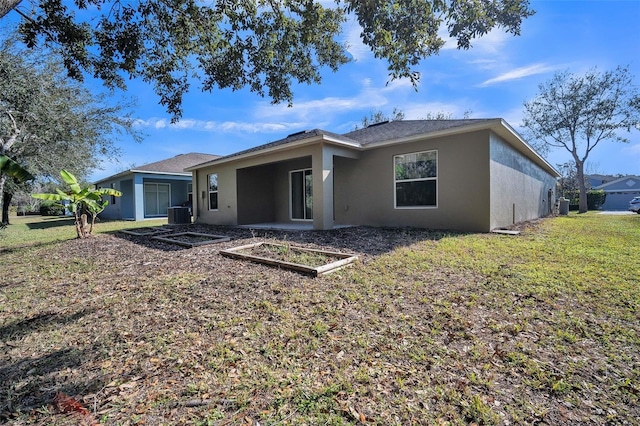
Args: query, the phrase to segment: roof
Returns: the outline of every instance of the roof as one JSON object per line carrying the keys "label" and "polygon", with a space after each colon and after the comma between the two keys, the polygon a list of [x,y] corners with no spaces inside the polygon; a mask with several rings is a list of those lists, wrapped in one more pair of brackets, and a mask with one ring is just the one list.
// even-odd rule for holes
{"label": "roof", "polygon": [[449,130],[456,128],[476,124],[489,123],[496,119],[460,119],[456,120],[410,120],[388,121],[371,125],[367,127],[349,132],[342,136],[357,140],[360,144],[364,146],[375,143],[401,139],[413,136],[422,135]]}
{"label": "roof", "polygon": [[107,181],[120,176],[133,173],[154,173],[168,175],[182,175],[187,176],[191,174],[190,172],[185,172],[185,169],[193,166],[220,158],[220,156],[216,155],[200,153],[188,153],[178,155],[170,158],[136,167],[102,179],[94,183],[97,183]]}
{"label": "roof", "polygon": [[356,130],[343,134],[339,134],[319,129],[307,130],[291,134],[285,138],[196,165],[186,168],[187,171],[192,171],[200,168],[254,156],[273,151],[287,149],[303,145],[322,142],[335,144],[349,147],[353,149],[364,150],[380,145],[384,145],[402,143],[419,138],[430,138],[467,132],[491,129],[507,140],[522,153],[557,177],[559,173],[521,138],[505,121],[499,118],[486,119],[428,120],[410,120],[388,121],[371,125],[365,128]]}
{"label": "roof", "polygon": [[630,176],[623,176],[611,181],[602,184],[593,188],[593,189],[609,191],[640,191],[640,177],[638,176],[628,175]]}

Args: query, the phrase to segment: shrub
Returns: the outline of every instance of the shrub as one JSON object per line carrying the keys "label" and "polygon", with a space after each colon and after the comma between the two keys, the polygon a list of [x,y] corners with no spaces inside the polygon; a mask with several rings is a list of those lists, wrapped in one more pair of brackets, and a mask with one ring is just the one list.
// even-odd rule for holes
{"label": "shrub", "polygon": [[[604,203],[606,199],[606,193],[602,190],[587,190],[587,210],[598,210]],[[568,191],[563,195],[570,200],[569,210],[579,210],[579,191]]]}
{"label": "shrub", "polygon": [[587,192],[587,208],[590,210],[596,210],[600,208],[604,203],[606,199],[606,193],[602,190],[591,190]]}
{"label": "shrub", "polygon": [[64,215],[65,211],[64,207],[59,204],[55,203],[42,203],[40,207],[40,214],[44,216],[59,216]]}

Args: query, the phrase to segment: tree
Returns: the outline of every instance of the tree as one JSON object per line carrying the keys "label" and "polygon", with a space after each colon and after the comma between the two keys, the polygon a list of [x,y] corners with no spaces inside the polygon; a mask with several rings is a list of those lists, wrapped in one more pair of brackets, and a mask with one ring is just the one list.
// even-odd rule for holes
{"label": "tree", "polygon": [[499,27],[514,35],[519,35],[522,20],[532,15],[528,0],[494,0],[472,1],[448,0],[337,0],[331,5],[315,0],[215,0],[204,2],[196,0],[140,0],[132,3],[115,0],[39,0],[31,3],[31,9],[23,8],[19,0],[0,0],[0,17],[12,9],[22,16],[21,34],[28,47],[44,44],[58,49],[64,56],[64,63],[70,76],[82,80],[83,72],[100,79],[109,87],[124,87],[126,78],[141,78],[154,86],[162,104],[176,121],[182,113],[182,97],[189,90],[193,76],[200,80],[204,92],[219,88],[239,89],[246,87],[262,96],[268,95],[274,103],[293,101],[292,83],[320,83],[320,67],[328,67],[334,71],[349,60],[346,46],[337,41],[347,19],[355,19],[361,28],[361,38],[377,58],[386,60],[391,79],[409,77],[415,85],[421,76],[413,69],[422,59],[439,52],[444,42],[438,31],[445,26],[449,36],[456,40],[458,48],[469,49],[472,40]]}
{"label": "tree", "polygon": [[[560,173],[560,177],[558,180],[558,188],[559,192],[562,196],[566,198],[570,198],[571,194],[575,193],[579,194],[579,190],[580,186],[577,176],[577,171],[574,163],[566,162],[561,164],[556,164],[556,168]],[[585,187],[588,183],[588,181],[585,177]]]}
{"label": "tree", "polygon": [[[35,178],[31,174],[19,164],[7,156],[0,154],[0,179],[4,179],[6,184],[7,177],[13,178],[16,184],[28,181]],[[2,203],[8,207],[11,201],[12,192],[0,192],[2,199]],[[0,220],[0,224],[4,227],[9,224],[9,218],[8,209],[2,209],[2,219]]]}
{"label": "tree", "polygon": [[19,164],[7,156],[5,155],[0,155],[0,172],[19,181],[23,182],[29,180],[34,179],[34,176],[32,175],[25,169]]}
{"label": "tree", "polygon": [[[369,116],[363,116],[361,124],[363,129],[371,125],[388,121],[399,121],[404,120],[405,115],[404,112],[397,108],[393,108],[392,116],[388,116],[383,112],[379,110],[374,112],[373,110]],[[361,127],[356,124],[353,130],[357,130]]]}
{"label": "tree", "polygon": [[627,67],[618,67],[614,71],[599,72],[595,68],[582,75],[578,75],[567,72],[556,73],[549,81],[539,86],[539,94],[531,101],[525,103],[524,125],[535,139],[533,145],[544,154],[553,148],[564,148],[571,154],[576,171],[576,179],[580,189],[579,206],[579,213],[587,212],[587,190],[585,182],[584,167],[590,153],[603,141],[629,142],[619,132],[624,131],[629,132],[640,129],[640,93],[634,83],[633,78]]}
{"label": "tree", "polygon": [[[103,95],[94,95],[77,82],[68,79],[63,71],[63,67],[54,55],[19,51],[13,38],[0,43],[0,155],[7,155],[40,179],[54,178],[60,169],[66,169],[81,177],[85,177],[88,172],[99,165],[98,155],[114,156],[118,153],[114,143],[119,132],[129,132],[136,140],[139,136],[132,128],[133,120],[126,109],[129,105],[107,106],[108,99]],[[4,219],[8,220],[8,212],[10,196],[20,189],[20,184],[15,185],[7,180],[8,175],[0,170],[0,194],[4,195],[0,201]]]}
{"label": "tree", "polygon": [[[115,189],[107,188],[93,189],[89,186],[82,188],[78,182],[75,176],[66,170],[61,170],[60,175],[69,188],[66,192],[56,188],[56,193],[39,193],[31,194],[34,198],[51,201],[63,201],[67,204],[60,203],[73,214],[75,219],[75,225],[78,238],[85,238],[91,235],[97,215],[108,205],[108,200],[102,200],[102,196],[122,196],[121,192]],[[91,220],[90,225],[88,222],[87,214],[91,215]]]}

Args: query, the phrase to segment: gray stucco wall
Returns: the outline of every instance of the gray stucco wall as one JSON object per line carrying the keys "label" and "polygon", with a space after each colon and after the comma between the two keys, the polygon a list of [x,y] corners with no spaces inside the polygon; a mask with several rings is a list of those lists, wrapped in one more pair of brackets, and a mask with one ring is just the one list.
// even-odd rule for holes
{"label": "gray stucco wall", "polygon": [[[489,130],[378,147],[361,151],[349,150],[328,145],[314,144],[261,155],[201,169],[195,171],[199,220],[205,223],[228,225],[290,221],[289,171],[317,167],[318,157],[330,156],[328,164],[333,165],[323,172],[328,179],[318,179],[314,171],[314,227],[317,221],[316,212],[322,211],[324,224],[328,219],[334,224],[384,226],[405,226],[480,232],[547,214],[547,190],[555,187],[555,179]],[[437,182],[437,206],[422,208],[395,208],[394,156],[432,150],[437,152],[438,177]],[[208,211],[207,175],[211,173],[218,173],[218,211]],[[316,209],[318,202],[326,207],[330,196],[333,206],[332,211]],[[325,191],[324,198],[316,192],[318,188]],[[333,185],[323,183],[333,179]]]}
{"label": "gray stucco wall", "polygon": [[[379,148],[363,152],[359,160],[336,159],[335,211],[336,223],[341,224],[385,226],[407,226],[440,229],[453,229],[465,231],[487,231],[489,220],[489,168],[488,132],[477,132],[468,134],[431,139]],[[425,151],[436,150],[438,157],[437,207],[399,209],[394,206],[394,168],[393,159],[395,155]]]}
{"label": "gray stucco wall", "polygon": [[520,153],[496,134],[491,133],[490,141],[491,203],[491,219],[489,229],[505,227],[521,222],[549,215],[549,189],[552,189],[551,203],[555,202],[555,195],[556,181],[554,177]]}
{"label": "gray stucco wall", "polygon": [[[197,193],[197,204],[196,219],[204,223],[228,225],[269,222],[289,222],[289,170],[293,170],[311,167],[312,146],[304,146],[299,148],[272,153],[228,163],[224,163],[196,170],[193,174],[196,181]],[[212,173],[217,173],[219,190],[218,195],[218,201],[219,207],[217,211],[209,211],[207,203],[208,191],[207,176]],[[246,194],[238,197],[238,190],[247,191],[259,198],[253,200]],[[258,195],[259,188],[267,193]],[[269,201],[267,194],[272,195]],[[260,209],[267,209],[261,213]]]}

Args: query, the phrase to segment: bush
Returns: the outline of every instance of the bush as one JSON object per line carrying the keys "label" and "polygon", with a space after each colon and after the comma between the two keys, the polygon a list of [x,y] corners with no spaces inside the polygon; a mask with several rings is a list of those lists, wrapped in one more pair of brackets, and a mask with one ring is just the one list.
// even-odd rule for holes
{"label": "bush", "polygon": [[59,216],[64,215],[65,211],[64,207],[58,204],[54,203],[43,203],[40,207],[40,214],[44,216]]}
{"label": "bush", "polygon": [[[587,210],[598,210],[604,203],[606,199],[606,193],[602,190],[587,190]],[[570,200],[569,210],[573,211],[575,210],[579,210],[579,191],[568,191],[563,195]]]}
{"label": "bush", "polygon": [[598,210],[604,203],[606,199],[606,193],[602,190],[591,190],[587,192],[587,206],[588,210]]}

